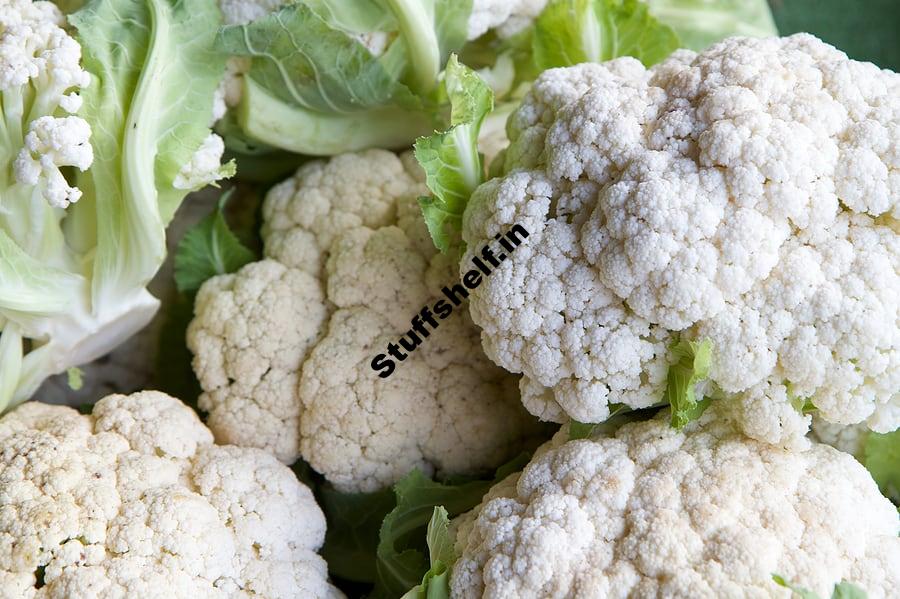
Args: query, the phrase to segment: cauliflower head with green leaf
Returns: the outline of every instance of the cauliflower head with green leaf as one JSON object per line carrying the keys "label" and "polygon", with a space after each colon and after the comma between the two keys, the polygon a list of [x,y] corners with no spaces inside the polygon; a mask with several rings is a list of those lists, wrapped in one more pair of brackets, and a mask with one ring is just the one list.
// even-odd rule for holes
{"label": "cauliflower head with green leaf", "polygon": [[523,442],[537,431],[537,426],[519,404],[516,379],[491,363],[480,350],[478,333],[463,309],[456,309],[388,378],[381,378],[370,365],[373,358],[410,329],[410,319],[457,277],[455,262],[434,250],[416,200],[425,190],[421,172],[410,154],[401,156],[382,150],[370,150],[306,164],[291,178],[272,188],[264,204],[265,259],[205,282],[196,299],[194,319],[188,330],[188,344],[194,354],[194,368],[203,389],[199,407],[209,413],[208,424],[220,441],[266,449],[288,464],[301,456],[342,491],[370,491],[389,486],[414,468],[445,474],[472,474],[495,467],[521,450]]}
{"label": "cauliflower head with green leaf", "polygon": [[663,597],[675,599],[729,597],[792,597],[791,592],[772,581],[774,572],[828,598],[834,585],[844,579],[867,591],[870,599],[892,598],[900,586],[900,521],[895,507],[881,494],[868,472],[851,456],[816,443],[806,451],[793,452],[747,438],[717,404],[681,432],[669,426],[665,412],[652,420],[624,425],[612,435],[569,440],[567,427],[538,451],[525,470],[498,483],[475,509],[452,522],[458,558],[451,573],[452,598]]}
{"label": "cauliflower head with green leaf", "polygon": [[900,106],[900,75],[848,59],[846,55],[806,33],[784,38],[730,38],[699,54],[683,49],[649,70],[632,58],[545,71],[509,121],[510,140],[502,175],[478,188],[465,211],[463,237],[473,252],[516,223],[532,235],[473,295],[471,310],[489,357],[508,370],[522,374],[522,396],[527,408],[545,420],[598,422],[608,418],[611,403],[643,408],[663,400],[672,344],[678,341],[711,341],[713,350],[707,395],[726,404],[749,436],[787,447],[804,447],[812,409],[825,421],[843,425],[862,423],[880,433],[900,427]]}
{"label": "cauliflower head with green leaf", "polygon": [[324,542],[325,520],[309,489],[271,455],[257,449],[214,445],[213,436],[190,408],[165,394],[146,391],[128,396],[112,395],[97,402],[89,416],[67,407],[28,402],[0,419],[0,589],[1,599],[60,599],[72,597],[143,598],[273,599],[298,597],[336,598],[342,595],[328,583],[326,562],[316,553]]}

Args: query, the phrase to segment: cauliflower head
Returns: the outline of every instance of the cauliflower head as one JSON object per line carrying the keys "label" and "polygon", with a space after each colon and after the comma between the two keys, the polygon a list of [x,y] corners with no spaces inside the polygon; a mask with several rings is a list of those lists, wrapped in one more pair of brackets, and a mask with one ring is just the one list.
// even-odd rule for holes
{"label": "cauliflower head", "polygon": [[892,597],[900,586],[900,523],[896,509],[880,492],[868,472],[852,457],[820,443],[803,452],[792,452],[747,438],[724,412],[712,417],[717,405],[681,432],[670,427],[665,417],[624,425],[613,436],[567,441],[566,429],[540,450],[524,470],[496,485],[478,508],[454,521],[458,559],[452,570],[451,585],[453,598],[648,597],[689,598],[740,597],[791,597],[791,592],[772,581],[773,572],[827,597],[835,584],[845,579],[866,590],[872,599]]}
{"label": "cauliflower head", "polygon": [[486,359],[480,350],[478,333],[463,309],[454,312],[387,378],[380,378],[370,365],[371,359],[410,328],[410,320],[442,287],[456,279],[456,264],[434,250],[416,201],[426,191],[419,168],[410,155],[399,156],[383,150],[370,150],[306,164],[293,177],[273,188],[264,204],[265,259],[232,274],[213,278],[200,289],[187,339],[202,388],[200,407],[209,413],[208,424],[220,441],[266,449],[288,464],[301,456],[342,491],[369,491],[386,487],[417,467],[428,473],[465,474],[493,468],[515,454],[538,427],[519,404],[515,379]]}
{"label": "cauliflower head", "polygon": [[126,598],[249,598],[337,597],[341,594],[328,584],[326,563],[316,552],[324,540],[325,520],[309,489],[271,455],[256,449],[214,445],[212,435],[192,410],[179,401],[159,392],[141,392],[129,396],[113,395],[98,401],[89,417],[67,407],[28,402],[0,420],[0,569],[0,599],[61,599],[69,597]]}
{"label": "cauliflower head", "polygon": [[478,188],[464,216],[464,238],[473,251],[515,223],[524,226],[532,235],[473,295],[471,310],[489,357],[508,370],[522,373],[523,402],[544,420],[602,422],[612,402],[640,408],[661,401],[673,341],[710,339],[714,349],[711,377],[713,392],[732,408],[743,430],[754,438],[790,447],[803,447],[811,418],[794,406],[808,401],[825,421],[845,425],[863,422],[880,433],[900,427],[900,165],[900,75],[858,62],[806,33],[784,38],[730,38],[699,54],[683,49],[649,70],[632,58],[546,71],[509,122],[510,140],[502,175]]}

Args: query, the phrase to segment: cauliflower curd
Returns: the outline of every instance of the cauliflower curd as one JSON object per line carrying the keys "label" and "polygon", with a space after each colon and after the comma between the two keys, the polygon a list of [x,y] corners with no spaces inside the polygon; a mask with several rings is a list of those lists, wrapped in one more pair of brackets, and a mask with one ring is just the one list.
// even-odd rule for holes
{"label": "cauliflower curd", "polygon": [[304,165],[295,176],[272,189],[264,205],[266,259],[206,282],[198,294],[187,338],[203,393],[199,407],[209,412],[209,425],[220,441],[267,449],[289,464],[300,455],[342,491],[371,491],[388,486],[417,467],[428,473],[463,474],[492,469],[518,452],[537,427],[518,403],[516,379],[492,364],[480,352],[478,334],[464,310],[457,310],[385,380],[370,368],[372,357],[410,328],[410,317],[457,277],[455,264],[434,249],[416,201],[426,191],[421,172],[410,155],[398,156],[383,150],[371,150]]}
{"label": "cauliflower curd", "polygon": [[671,345],[679,339],[711,340],[714,348],[710,392],[733,411],[742,429],[752,437],[788,447],[804,447],[811,417],[795,406],[809,401],[824,421],[845,425],[863,422],[874,431],[887,432],[900,427],[900,275],[900,75],[858,62],[806,33],[784,38],[730,38],[699,54],[683,49],[650,70],[631,58],[545,71],[511,119],[504,174],[477,189],[464,216],[464,240],[474,249],[515,222],[533,234],[526,244],[472,295],[471,314],[483,331],[484,349],[495,362],[513,372],[522,372],[523,401],[530,411],[546,420],[598,422],[608,417],[610,402],[645,408],[662,400]]}
{"label": "cauliflower curd", "polygon": [[805,452],[792,452],[747,439],[717,406],[680,432],[670,427],[664,414],[650,421],[624,425],[612,436],[566,442],[566,429],[539,451],[524,470],[493,487],[479,507],[454,521],[458,558],[451,575],[452,598],[459,599],[514,597],[519,599],[576,597],[585,598],[665,597],[671,599],[791,597],[793,593],[772,581],[773,572],[829,598],[834,585],[844,579],[867,591],[869,599],[895,597],[900,581],[900,521],[893,505],[881,495],[867,471],[851,456],[817,443]]}
{"label": "cauliflower curd", "polygon": [[326,562],[315,553],[324,541],[325,520],[309,489],[300,483],[289,469],[261,450],[214,445],[212,435],[189,407],[162,393],[145,392],[127,396],[113,395],[98,401],[89,417],[67,407],[28,402],[0,420],[0,599],[122,598],[161,599],[291,599],[299,596],[321,598],[342,596],[327,581]]}

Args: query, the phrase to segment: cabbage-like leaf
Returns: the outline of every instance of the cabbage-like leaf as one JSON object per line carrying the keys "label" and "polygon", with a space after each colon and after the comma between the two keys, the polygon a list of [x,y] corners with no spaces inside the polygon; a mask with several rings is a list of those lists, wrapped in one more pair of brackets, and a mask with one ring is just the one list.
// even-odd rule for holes
{"label": "cabbage-like leaf", "polygon": [[482,122],[493,108],[493,94],[489,86],[473,71],[458,62],[456,56],[450,56],[445,75],[445,89],[451,105],[450,128],[446,131],[418,139],[415,144],[415,155],[426,175],[426,183],[432,195],[419,200],[429,232],[437,248],[444,253],[459,242],[463,213],[471,195],[485,179],[483,159],[478,150],[478,138]]}
{"label": "cabbage-like leaf", "polygon": [[762,37],[779,35],[767,0],[644,0],[649,6],[652,14],[674,30],[685,47],[699,51],[722,39],[733,36]]}
{"label": "cabbage-like leaf", "polygon": [[223,195],[214,211],[186,233],[176,249],[174,265],[174,275],[178,291],[188,293],[197,291],[205,281],[217,275],[232,273],[256,259],[255,253],[243,245],[227,224],[224,213],[224,209],[232,194],[230,191]]}
{"label": "cabbage-like leaf", "polygon": [[533,46],[534,62],[540,70],[574,65],[585,62],[601,62],[622,56],[633,56],[649,66],[659,62],[680,46],[678,38],[673,30],[652,16],[646,4],[637,0],[557,0],[550,3],[537,19],[534,30]]}
{"label": "cabbage-like leaf", "polygon": [[[252,67],[244,79],[244,91],[236,118],[247,139],[273,147],[310,155],[329,155],[372,147],[399,148],[410,145],[415,138],[433,131],[441,109],[435,95],[443,65],[450,53],[464,44],[472,0],[389,0],[361,3],[357,12],[348,4],[327,0],[292,4],[256,22],[223,28],[217,46],[227,54],[252,58]],[[383,52],[376,55],[360,41],[362,35],[385,37],[389,43]]]}
{"label": "cabbage-like leaf", "polygon": [[865,465],[879,486],[883,494],[890,498],[894,503],[900,505],[900,430],[885,434],[880,434],[872,432],[868,433],[865,443],[864,452]]}
{"label": "cabbage-like leaf", "polygon": [[671,349],[676,362],[670,365],[667,375],[666,402],[671,406],[671,426],[680,429],[701,416],[709,404],[710,399],[697,394],[699,384],[708,379],[712,358],[712,343],[709,339],[697,342],[682,339]]}
{"label": "cabbage-like leaf", "polygon": [[[867,593],[859,587],[847,581],[842,581],[835,585],[832,593],[829,599],[867,599]],[[790,589],[799,599],[821,599],[818,594],[803,587],[786,580],[782,575],[774,574],[771,576],[777,585]]]}

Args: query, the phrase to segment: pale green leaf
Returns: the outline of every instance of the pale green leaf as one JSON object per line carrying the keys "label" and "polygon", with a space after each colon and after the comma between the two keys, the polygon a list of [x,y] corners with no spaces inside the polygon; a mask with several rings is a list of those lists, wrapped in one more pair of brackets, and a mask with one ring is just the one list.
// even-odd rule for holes
{"label": "pale green leaf", "polygon": [[533,45],[534,60],[539,69],[570,66],[586,62],[601,62],[622,56],[633,56],[648,66],[660,61],[680,46],[679,41],[673,30],[652,16],[646,4],[637,0],[555,0],[549,4],[537,19],[534,30]]}
{"label": "pale green leaf", "polygon": [[900,504],[900,430],[885,434],[880,434],[873,432],[868,433],[864,446],[865,465],[877,483],[884,494],[897,504]]}
{"label": "pale green leaf", "polygon": [[713,345],[709,339],[698,342],[682,339],[672,349],[675,362],[669,366],[667,377],[666,401],[671,407],[671,425],[679,430],[692,421],[700,417],[709,404],[709,398],[697,397],[697,385],[708,378],[711,365]]}
{"label": "pale green leaf", "polygon": [[415,144],[415,155],[426,175],[426,184],[433,195],[419,200],[430,234],[437,248],[445,252],[458,243],[463,213],[471,195],[485,179],[483,160],[477,146],[480,127],[486,116],[493,109],[493,95],[489,86],[473,71],[458,62],[456,56],[451,56],[445,74],[445,89],[451,105],[451,127],[446,131],[418,139]]}
{"label": "pale green leaf", "polygon": [[684,46],[698,51],[721,39],[734,36],[763,37],[778,35],[774,20],[767,0],[646,0],[652,14],[675,31]]}
{"label": "pale green leaf", "polygon": [[175,279],[179,292],[188,293],[198,290],[205,281],[217,275],[232,273],[256,259],[254,253],[243,245],[227,224],[224,213],[224,208],[232,193],[225,193],[214,211],[185,234],[178,246],[175,256]]}
{"label": "pale green leaf", "polygon": [[213,0],[96,0],[68,19],[77,30],[85,65],[94,75],[91,85],[81,93],[84,103],[80,115],[92,124],[92,142],[95,158],[91,169],[77,178],[85,197],[72,209],[75,222],[97,219],[93,290],[95,308],[102,309],[141,288],[153,277],[165,257],[165,227],[187,192],[172,186],[176,176],[209,134],[213,96],[223,72],[225,57],[212,49],[221,14]]}

